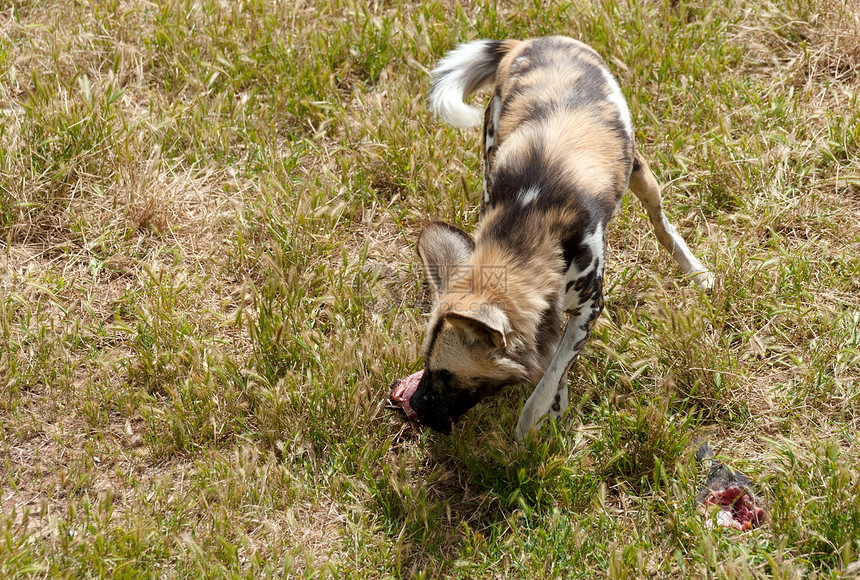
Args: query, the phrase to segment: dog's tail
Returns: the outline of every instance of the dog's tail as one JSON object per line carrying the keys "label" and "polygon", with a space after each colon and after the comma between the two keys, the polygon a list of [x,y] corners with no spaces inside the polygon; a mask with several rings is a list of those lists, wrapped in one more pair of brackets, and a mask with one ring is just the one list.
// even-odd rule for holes
{"label": "dog's tail", "polygon": [[432,84],[429,95],[430,108],[435,115],[447,123],[456,127],[466,127],[478,125],[482,122],[483,116],[480,109],[464,103],[464,98],[490,83],[494,81],[498,64],[501,60],[519,41],[513,40],[498,41],[494,40],[480,40],[460,45],[445,56],[431,73]]}

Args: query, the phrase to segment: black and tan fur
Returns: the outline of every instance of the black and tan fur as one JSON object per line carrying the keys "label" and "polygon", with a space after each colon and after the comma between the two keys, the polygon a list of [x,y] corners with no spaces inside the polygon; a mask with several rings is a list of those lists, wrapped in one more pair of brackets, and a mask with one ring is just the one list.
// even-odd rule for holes
{"label": "black and tan fur", "polygon": [[[607,227],[628,186],[644,204],[660,241],[689,275],[705,289],[712,287],[712,276],[693,255],[662,213],[659,187],[643,158],[636,152],[629,112],[619,89],[599,55],[587,45],[562,36],[520,41],[478,41],[457,47],[434,70],[429,103],[436,114],[453,125],[466,126],[480,123],[480,112],[463,103],[463,97],[493,82],[493,92],[484,114],[484,188],[480,223],[474,240],[462,230],[440,222],[428,223],[418,239],[418,251],[435,300],[424,343],[425,371],[410,403],[425,424],[447,433],[453,422],[486,395],[509,383],[526,382],[537,385],[524,407],[516,432],[520,440],[547,413],[558,418],[567,406],[566,373],[586,342],[603,307],[604,250]],[[562,333],[563,314],[569,317]]]}

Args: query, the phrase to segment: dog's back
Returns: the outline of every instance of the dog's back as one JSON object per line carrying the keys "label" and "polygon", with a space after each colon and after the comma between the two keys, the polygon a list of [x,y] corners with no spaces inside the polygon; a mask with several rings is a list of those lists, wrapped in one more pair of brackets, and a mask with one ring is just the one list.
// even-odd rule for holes
{"label": "dog's back", "polygon": [[[435,70],[430,96],[431,108],[446,121],[462,126],[467,120],[474,124],[480,117],[478,110],[463,104],[463,96],[493,81],[493,92],[484,116],[484,195],[479,238],[496,239],[517,253],[541,239],[541,232],[548,231],[563,254],[566,281],[597,279],[602,275],[603,228],[619,205],[634,164],[634,144],[629,111],[619,88],[598,54],[586,44],[564,37],[550,37],[519,41],[479,41],[464,45],[449,54]],[[588,300],[597,288],[585,283],[573,293],[564,292],[564,309],[570,311]]]}
{"label": "dog's back", "polygon": [[434,73],[430,97],[431,109],[446,122],[459,127],[480,124],[481,111],[463,103],[463,97],[493,82],[494,90],[484,116],[485,187],[484,202],[490,204],[517,201],[524,205],[557,205],[565,187],[577,187],[579,193],[594,197],[611,190],[623,192],[633,163],[633,138],[629,111],[617,84],[596,52],[585,44],[565,37],[549,37],[522,41],[479,41],[460,46],[440,62]]}

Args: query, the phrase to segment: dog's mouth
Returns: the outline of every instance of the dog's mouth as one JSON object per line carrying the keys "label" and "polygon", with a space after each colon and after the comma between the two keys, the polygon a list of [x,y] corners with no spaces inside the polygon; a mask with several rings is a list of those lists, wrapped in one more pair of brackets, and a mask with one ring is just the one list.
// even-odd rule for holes
{"label": "dog's mouth", "polygon": [[424,373],[423,369],[401,380],[397,380],[392,383],[389,399],[393,404],[403,411],[409,421],[429,426],[434,429],[446,434],[450,433],[453,427],[453,418],[448,418],[438,423],[423,417],[411,406],[410,401],[418,387]]}

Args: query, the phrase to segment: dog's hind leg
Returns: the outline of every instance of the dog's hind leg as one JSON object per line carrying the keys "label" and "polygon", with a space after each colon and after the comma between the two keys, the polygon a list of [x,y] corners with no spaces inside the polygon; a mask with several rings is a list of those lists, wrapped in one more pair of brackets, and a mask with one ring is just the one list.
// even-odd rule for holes
{"label": "dog's hind leg", "polygon": [[714,285],[714,276],[692,253],[684,240],[667,219],[662,208],[660,190],[659,186],[647,163],[641,155],[637,153],[634,161],[634,165],[629,182],[629,187],[644,206],[660,243],[672,256],[685,272],[689,276],[704,290],[711,290]]}

